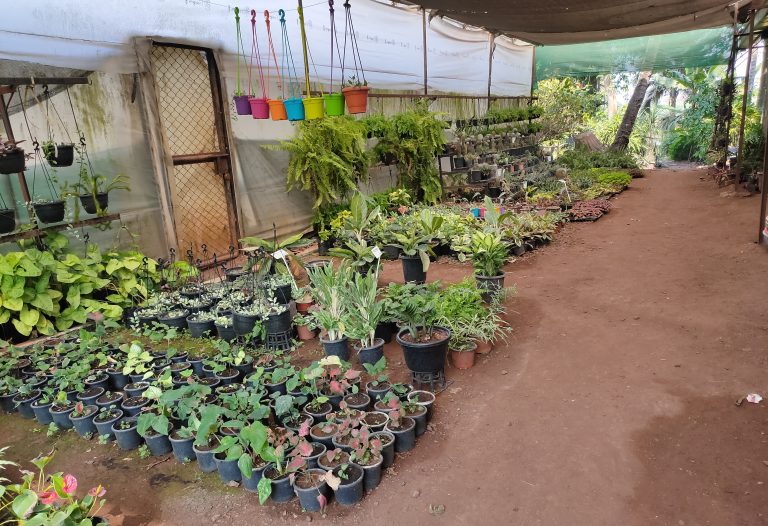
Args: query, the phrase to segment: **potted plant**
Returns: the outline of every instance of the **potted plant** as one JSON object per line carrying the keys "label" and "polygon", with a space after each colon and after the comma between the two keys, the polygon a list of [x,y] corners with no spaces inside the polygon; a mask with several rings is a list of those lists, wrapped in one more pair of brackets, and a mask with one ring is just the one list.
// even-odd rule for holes
{"label": "potted plant", "polygon": [[58,186],[58,194],[52,198],[38,198],[31,202],[36,218],[41,222],[47,224],[60,222],[64,220],[66,208],[66,203],[65,199],[70,192],[69,187],[66,183],[59,185],[57,180],[54,174],[49,176],[51,185]]}
{"label": "potted plant", "polygon": [[205,311],[201,311],[187,316],[187,324],[190,334],[193,338],[201,338],[213,335],[216,331],[215,322],[218,316],[213,312]]}
{"label": "potted plant", "polygon": [[67,167],[72,165],[74,160],[74,144],[70,143],[55,143],[52,138],[45,141],[41,144],[41,148],[46,159],[52,167]]}
{"label": "potted plant", "polygon": [[325,337],[321,337],[321,343],[327,356],[338,356],[345,361],[349,359],[348,337],[344,333],[348,314],[342,290],[347,284],[351,278],[351,271],[348,265],[342,264],[335,270],[331,264],[309,270],[309,276],[318,303],[310,314],[314,321],[315,325],[325,331]]}
{"label": "potted plant", "polygon": [[16,225],[15,210],[12,208],[8,208],[3,198],[0,195],[0,204],[3,206],[0,209],[0,234],[3,234],[11,232],[16,229]]}
{"label": "potted plant", "polygon": [[11,141],[4,141],[0,136],[0,173],[5,174],[11,174],[20,173],[25,170],[25,156],[24,151],[17,145],[24,141],[15,142]]}
{"label": "potted plant", "polygon": [[420,293],[407,298],[402,306],[400,321],[405,327],[398,332],[396,339],[402,347],[406,364],[412,372],[427,373],[436,373],[442,371],[444,367],[447,345],[452,333],[449,329],[436,325],[438,314],[435,305],[437,298],[437,292],[429,289],[422,289]]}
{"label": "potted plant", "polygon": [[414,420],[406,415],[399,398],[392,396],[387,403],[389,420],[385,430],[395,435],[395,451],[400,453],[409,451],[415,447],[415,442],[416,436],[415,429],[416,425]]}
{"label": "potted plant", "polygon": [[424,283],[430,262],[429,256],[434,254],[432,248],[432,242],[443,221],[443,216],[435,215],[431,210],[425,209],[420,212],[414,226],[404,232],[393,234],[398,243],[393,243],[403,252],[400,256],[402,263],[405,282]]}
{"label": "potted plant", "polygon": [[350,457],[350,461],[362,468],[364,472],[364,491],[370,491],[376,488],[379,484],[381,479],[383,458],[382,453],[382,446],[381,439],[371,436],[371,432],[365,428],[361,428],[356,434],[350,443],[352,450]]}
{"label": "potted plant", "polygon": [[80,192],[79,198],[82,205],[86,212],[90,214],[102,214],[106,212],[109,202],[109,192],[116,190],[123,190],[130,191],[128,176],[122,175],[118,175],[114,177],[107,183],[107,177],[100,174],[91,174],[85,164],[81,164],[79,181],[76,187]]}
{"label": "potted plant", "polygon": [[361,342],[354,347],[361,364],[374,364],[383,357],[384,339],[375,337],[376,329],[383,316],[384,310],[383,304],[377,300],[377,275],[371,274],[364,276],[356,273],[343,291],[343,300],[347,307],[347,314],[345,328],[346,335]]}
{"label": "potted plant", "polygon": [[346,82],[342,90],[343,96],[345,100],[348,112],[351,114],[365,113],[367,109],[367,101],[369,88],[365,80],[361,81],[353,74]]}
{"label": "potted plant", "polygon": [[502,269],[509,258],[509,249],[507,244],[497,232],[476,232],[472,234],[470,247],[472,264],[475,270],[475,276],[478,286],[483,292],[483,298],[488,301],[497,296],[503,288],[505,275]]}

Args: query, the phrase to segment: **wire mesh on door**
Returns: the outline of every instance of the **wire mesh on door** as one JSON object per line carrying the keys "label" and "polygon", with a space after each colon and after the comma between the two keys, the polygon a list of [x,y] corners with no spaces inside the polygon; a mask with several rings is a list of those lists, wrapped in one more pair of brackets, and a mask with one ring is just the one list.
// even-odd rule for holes
{"label": "wire mesh on door", "polygon": [[154,45],[152,53],[153,65],[161,120],[165,133],[167,147],[173,159],[173,169],[168,175],[177,244],[180,254],[192,249],[197,259],[203,245],[207,245],[209,255],[216,253],[220,261],[229,253],[229,246],[237,243],[232,222],[231,181],[220,172],[228,171],[228,151],[222,142],[221,123],[217,121],[211,77],[212,69],[208,61],[210,55],[204,50],[164,45]]}

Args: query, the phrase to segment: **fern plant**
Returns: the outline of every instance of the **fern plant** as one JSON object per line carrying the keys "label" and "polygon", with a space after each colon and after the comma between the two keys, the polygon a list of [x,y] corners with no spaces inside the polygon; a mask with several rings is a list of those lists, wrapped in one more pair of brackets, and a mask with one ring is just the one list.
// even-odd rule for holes
{"label": "fern plant", "polygon": [[329,205],[344,198],[356,189],[358,181],[367,181],[370,162],[369,154],[365,150],[365,141],[366,127],[361,123],[347,116],[343,117],[301,121],[294,139],[286,141],[275,147],[289,152],[290,156],[287,175],[287,190],[296,188],[305,191],[310,191],[314,198],[313,209]]}

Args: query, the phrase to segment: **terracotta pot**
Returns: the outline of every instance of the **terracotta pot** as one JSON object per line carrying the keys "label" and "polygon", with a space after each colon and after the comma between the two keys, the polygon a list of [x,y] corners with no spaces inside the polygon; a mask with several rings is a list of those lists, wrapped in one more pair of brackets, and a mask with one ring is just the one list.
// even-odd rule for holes
{"label": "terracotta pot", "polygon": [[298,325],[297,330],[298,336],[300,340],[309,340],[314,339],[316,334],[314,330],[312,330],[307,327],[302,325]]}
{"label": "terracotta pot", "polygon": [[451,349],[451,361],[455,369],[468,369],[474,366],[475,359],[475,349],[471,349],[464,351],[459,351]]}
{"label": "terracotta pot", "polygon": [[482,355],[490,353],[493,348],[491,344],[487,342],[480,340],[475,340],[476,347],[475,352]]}
{"label": "terracotta pot", "polygon": [[298,313],[304,314],[308,313],[313,304],[313,302],[312,301],[304,303],[305,302],[296,302],[296,308]]}
{"label": "terracotta pot", "polygon": [[346,101],[348,111],[352,114],[365,113],[367,108],[368,86],[358,86],[354,87],[347,87],[342,89],[343,95]]}

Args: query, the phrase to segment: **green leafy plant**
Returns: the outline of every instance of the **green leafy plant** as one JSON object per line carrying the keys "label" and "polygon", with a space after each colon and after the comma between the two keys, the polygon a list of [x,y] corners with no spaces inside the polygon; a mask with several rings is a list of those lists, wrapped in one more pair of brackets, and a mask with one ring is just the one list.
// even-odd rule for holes
{"label": "green leafy plant", "polygon": [[374,273],[365,276],[355,273],[352,280],[348,284],[343,291],[343,300],[347,305],[348,314],[345,332],[351,338],[360,340],[362,348],[373,347],[375,339],[375,331],[384,314],[384,305],[377,300],[377,277]]}
{"label": "green leafy plant", "polygon": [[315,308],[309,315],[314,319],[315,325],[326,331],[328,339],[332,341],[341,339],[346,332],[348,309],[344,302],[343,288],[349,283],[352,273],[350,268],[347,264],[342,264],[335,270],[332,265],[326,265],[309,270],[309,278],[314,288],[317,303]]}

